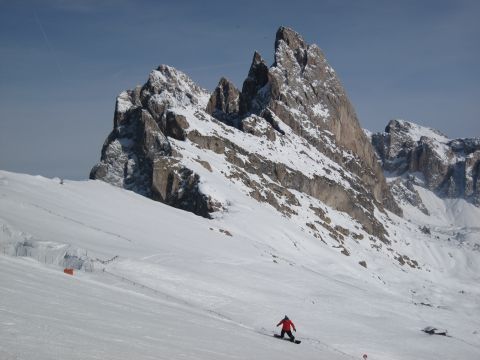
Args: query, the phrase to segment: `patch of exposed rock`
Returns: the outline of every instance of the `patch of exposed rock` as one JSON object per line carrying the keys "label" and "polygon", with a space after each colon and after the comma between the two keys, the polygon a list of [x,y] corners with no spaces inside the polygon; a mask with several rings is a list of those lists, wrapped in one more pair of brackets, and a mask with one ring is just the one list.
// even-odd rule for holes
{"label": "patch of exposed rock", "polygon": [[412,205],[417,208],[425,214],[429,216],[429,212],[422,200],[418,192],[413,185],[419,185],[415,177],[410,175],[403,178],[397,178],[389,183],[390,188],[393,195],[399,202]]}
{"label": "patch of exposed rock", "polygon": [[189,169],[181,165],[180,161],[176,159],[167,157],[162,157],[155,162],[153,171],[152,188],[152,194],[151,198],[169,205],[192,212],[203,217],[210,217],[209,213],[215,210],[214,203],[205,195],[200,192],[199,187],[199,176]]}

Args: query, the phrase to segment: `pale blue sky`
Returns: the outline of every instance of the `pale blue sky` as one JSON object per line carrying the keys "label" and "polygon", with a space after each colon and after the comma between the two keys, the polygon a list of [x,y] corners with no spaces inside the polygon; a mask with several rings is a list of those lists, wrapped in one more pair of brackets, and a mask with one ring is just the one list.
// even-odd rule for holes
{"label": "pale blue sky", "polygon": [[223,75],[240,87],[247,73],[254,50],[258,50],[268,62],[272,62],[275,32],[280,25],[290,26],[303,35],[306,41],[320,46],[339,75],[358,113],[362,126],[374,131],[383,130],[389,119],[399,117],[439,129],[451,137],[480,136],[480,40],[480,1],[423,1],[298,0],[290,1],[226,1],[68,0],[8,1],[0,0],[0,169],[76,179],[87,178],[91,167],[99,160],[101,147],[112,126],[115,97],[121,91],[144,83],[151,69],[163,63],[184,71],[203,87],[212,90]]}

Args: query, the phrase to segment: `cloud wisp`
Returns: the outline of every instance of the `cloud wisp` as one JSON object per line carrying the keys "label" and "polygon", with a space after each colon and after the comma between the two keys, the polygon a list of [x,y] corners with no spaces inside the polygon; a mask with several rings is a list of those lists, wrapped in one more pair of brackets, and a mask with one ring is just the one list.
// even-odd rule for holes
{"label": "cloud wisp", "polygon": [[64,73],[61,66],[57,56],[44,28],[36,11],[34,9],[33,11],[34,17],[37,24],[39,28],[47,48],[53,58],[57,68],[62,78],[64,78]]}

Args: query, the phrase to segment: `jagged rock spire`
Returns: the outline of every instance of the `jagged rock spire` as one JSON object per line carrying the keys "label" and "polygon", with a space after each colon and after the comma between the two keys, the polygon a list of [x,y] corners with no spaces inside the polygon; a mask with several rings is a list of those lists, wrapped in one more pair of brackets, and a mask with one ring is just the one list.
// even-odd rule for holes
{"label": "jagged rock spire", "polygon": [[281,60],[280,54],[285,51],[284,46],[288,47],[289,50],[293,51],[295,57],[299,65],[303,68],[305,67],[307,58],[307,52],[308,46],[303,39],[300,34],[299,34],[290,28],[281,26],[277,31],[275,42],[275,62],[274,66],[278,66],[278,64]]}
{"label": "jagged rock spire", "polygon": [[208,113],[217,119],[231,126],[238,127],[239,103],[240,93],[233,83],[224,77],[222,77],[211,96],[207,105],[206,112]]}
{"label": "jagged rock spire", "polygon": [[240,115],[244,116],[250,113],[257,113],[262,110],[262,107],[267,99],[258,99],[254,101],[260,91],[268,82],[268,66],[259,53],[255,51],[249,71],[248,75],[243,84],[240,103]]}

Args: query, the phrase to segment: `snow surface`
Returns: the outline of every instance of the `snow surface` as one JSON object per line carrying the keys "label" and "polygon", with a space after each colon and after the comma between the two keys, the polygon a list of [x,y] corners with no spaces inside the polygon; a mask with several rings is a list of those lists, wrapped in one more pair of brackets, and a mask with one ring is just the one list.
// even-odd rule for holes
{"label": "snow surface", "polygon": [[124,91],[119,94],[117,98],[116,109],[119,113],[124,113],[128,111],[133,105],[131,101],[127,92],[128,91]]}
{"label": "snow surface", "polygon": [[[228,196],[229,211],[210,221],[99,181],[65,181],[62,186],[59,180],[0,171],[0,359],[13,359],[360,359],[365,352],[369,359],[480,359],[480,325],[479,252],[474,249],[479,240],[478,213],[464,202],[447,203],[427,191],[419,191],[432,216],[419,215],[407,207],[405,220],[392,215],[377,214],[388,226],[393,248],[419,261],[420,269],[412,269],[395,261],[389,251],[370,246],[369,239],[349,241],[350,256],[341,255],[337,249],[309,234],[302,216],[311,216],[305,208],[314,200],[304,197],[296,217],[283,217],[269,206],[234,191]],[[295,322],[301,346],[274,339],[275,324],[286,314]],[[316,203],[324,208],[334,223],[354,230],[359,225],[343,214]],[[431,336],[420,331],[427,326],[447,329],[451,337]],[[62,273],[64,265],[80,267],[73,277]],[[418,228],[426,223],[432,225],[432,236],[424,235]],[[466,236],[448,240],[449,234],[460,231]],[[359,266],[358,260],[365,260],[369,268]]]}
{"label": "snow surface", "polygon": [[314,113],[314,114],[323,118],[328,118],[329,116],[329,111],[327,107],[323,104],[321,103],[319,103],[314,106],[313,106],[312,110]]}

